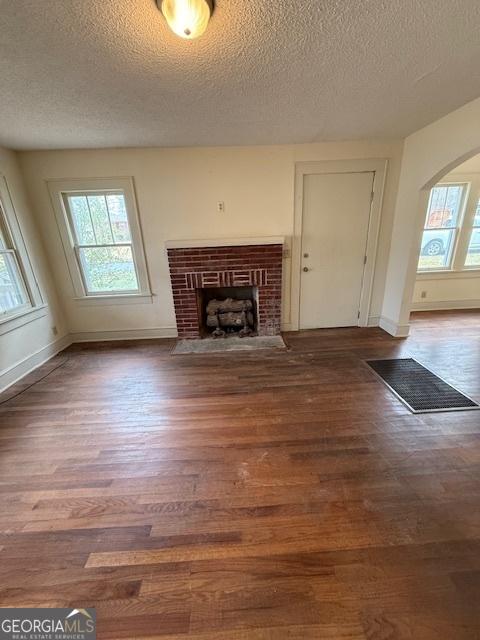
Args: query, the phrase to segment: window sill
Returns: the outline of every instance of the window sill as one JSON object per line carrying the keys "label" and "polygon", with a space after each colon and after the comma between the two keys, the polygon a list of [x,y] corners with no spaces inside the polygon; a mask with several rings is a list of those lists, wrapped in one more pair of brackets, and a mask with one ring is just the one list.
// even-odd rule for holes
{"label": "window sill", "polygon": [[153,304],[153,294],[148,294],[111,295],[105,295],[78,297],[74,298],[74,301],[80,306],[109,306],[120,305],[143,304]]}
{"label": "window sill", "polygon": [[449,279],[457,279],[476,278],[480,278],[480,269],[468,268],[469,269],[455,271],[451,270],[439,271],[417,271],[417,280],[426,280]]}
{"label": "window sill", "polygon": [[47,313],[47,304],[43,304],[33,307],[31,307],[16,314],[4,317],[0,317],[0,335],[3,335],[18,328],[45,316]]}

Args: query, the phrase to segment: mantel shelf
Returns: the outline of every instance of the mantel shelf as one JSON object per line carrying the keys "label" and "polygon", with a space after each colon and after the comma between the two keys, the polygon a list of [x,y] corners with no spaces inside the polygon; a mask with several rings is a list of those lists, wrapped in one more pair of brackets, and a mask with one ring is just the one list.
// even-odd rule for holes
{"label": "mantel shelf", "polygon": [[285,241],[284,236],[266,236],[264,237],[247,237],[225,238],[186,240],[170,240],[165,242],[165,248],[170,249],[194,248],[211,247],[240,246],[263,245],[283,245]]}

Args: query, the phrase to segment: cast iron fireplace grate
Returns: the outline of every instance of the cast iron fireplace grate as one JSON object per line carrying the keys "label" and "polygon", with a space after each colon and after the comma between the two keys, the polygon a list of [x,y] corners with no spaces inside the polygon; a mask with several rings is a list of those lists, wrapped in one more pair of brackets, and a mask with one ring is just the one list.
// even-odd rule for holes
{"label": "cast iron fireplace grate", "polygon": [[438,412],[443,411],[480,409],[479,405],[469,397],[459,391],[412,358],[400,358],[398,359],[387,359],[371,360],[365,361],[376,374],[397,396],[412,412],[417,413]]}

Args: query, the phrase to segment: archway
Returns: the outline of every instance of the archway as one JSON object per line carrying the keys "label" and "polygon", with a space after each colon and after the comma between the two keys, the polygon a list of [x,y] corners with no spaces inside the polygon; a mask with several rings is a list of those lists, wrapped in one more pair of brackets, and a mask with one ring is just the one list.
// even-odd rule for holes
{"label": "archway", "polygon": [[417,239],[419,250],[414,288],[410,311],[438,311],[479,308],[480,300],[480,153],[462,162],[440,176],[435,176],[435,183],[425,185],[426,189],[421,192],[420,207],[426,192],[428,202],[423,209],[423,223]]}
{"label": "archway", "polygon": [[385,292],[380,326],[392,335],[399,337],[408,335],[409,325],[410,307],[416,276],[422,226],[430,188],[455,167],[480,152],[480,100],[479,98],[430,125],[406,138],[396,206]]}

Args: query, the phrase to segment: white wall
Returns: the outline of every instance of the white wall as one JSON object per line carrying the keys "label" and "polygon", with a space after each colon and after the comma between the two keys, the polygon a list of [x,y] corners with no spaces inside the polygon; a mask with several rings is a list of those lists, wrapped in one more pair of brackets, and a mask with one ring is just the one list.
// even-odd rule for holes
{"label": "white wall", "polygon": [[[416,281],[414,291],[413,300],[411,306],[412,310],[466,309],[469,308],[480,308],[480,277],[448,278],[450,279],[443,278],[425,277]],[[426,292],[426,297],[422,297],[422,291]]]}
{"label": "white wall", "polygon": [[[0,148],[0,174],[5,177],[28,253],[44,300],[48,305],[43,316],[27,323],[0,336],[0,390],[4,388],[49,357],[67,343],[63,340],[68,333],[64,315],[59,304],[39,236],[37,226],[33,218],[18,165],[16,154],[11,151]],[[57,336],[51,331],[54,326],[57,330]]]}
{"label": "white wall", "polygon": [[[463,272],[447,274],[442,278],[442,274],[417,274],[411,310],[432,310],[441,309],[480,308],[480,272]],[[443,177],[442,181],[455,181],[458,176],[467,176],[478,182],[480,178],[480,153],[469,160],[459,165],[452,171]],[[422,291],[426,294],[423,298]]]}
{"label": "white wall", "polygon": [[394,335],[405,335],[408,331],[409,314],[414,291],[422,228],[429,189],[441,178],[459,164],[480,151],[480,97],[406,138],[404,148],[395,214],[382,315],[382,326]]}
{"label": "white wall", "polygon": [[[382,303],[395,199],[402,149],[401,141],[382,142],[351,142],[261,147],[44,151],[23,152],[19,155],[26,182],[48,252],[57,286],[64,303],[70,330],[80,338],[112,336],[113,331],[119,337],[141,335],[172,335],[175,329],[175,320],[164,241],[174,239],[197,239],[248,236],[285,235],[291,239],[293,232],[294,194],[294,162],[305,161],[371,158],[389,158],[389,163],[377,259],[377,266],[370,315],[378,319]],[[48,179],[133,176],[154,297],[152,304],[93,306],[74,300],[74,294],[46,184]],[[284,286],[283,323],[285,329],[290,328],[290,260],[286,258]],[[225,213],[217,213],[216,202],[225,201]]]}

